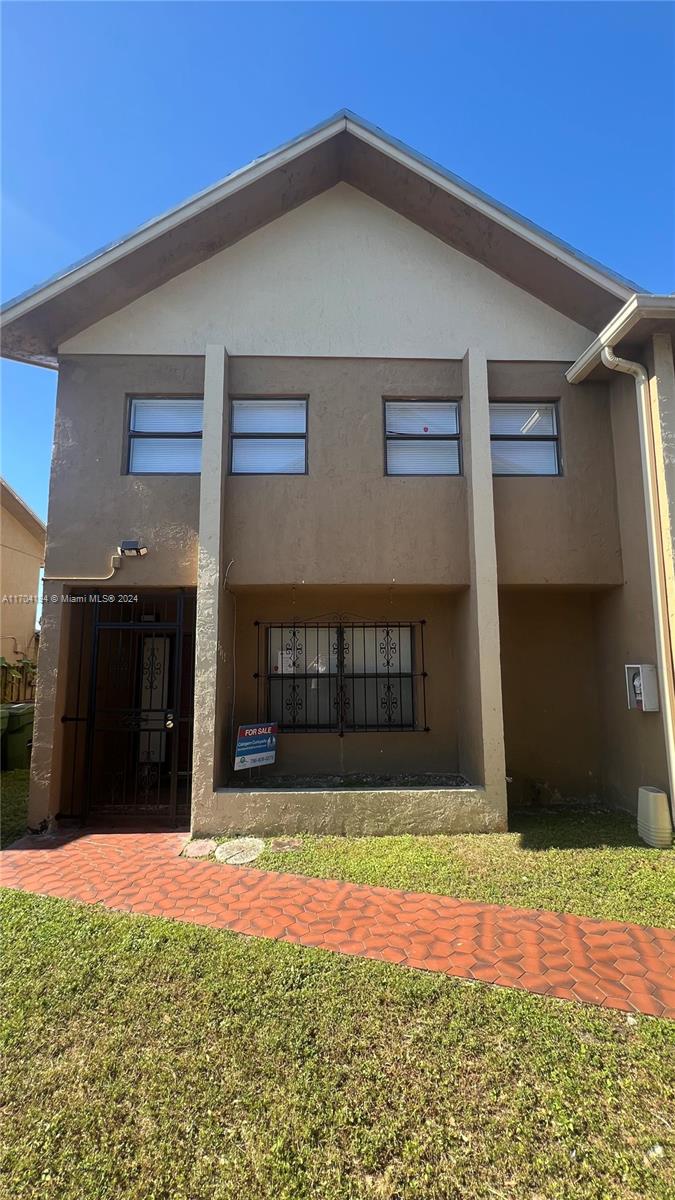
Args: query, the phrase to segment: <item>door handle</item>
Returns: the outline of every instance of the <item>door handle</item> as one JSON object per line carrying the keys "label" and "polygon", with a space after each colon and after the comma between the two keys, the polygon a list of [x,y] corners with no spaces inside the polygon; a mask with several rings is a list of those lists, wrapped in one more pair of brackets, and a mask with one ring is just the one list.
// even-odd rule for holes
{"label": "door handle", "polygon": [[174,714],[171,712],[167,712],[165,720],[165,728],[168,730],[172,729],[174,725]]}

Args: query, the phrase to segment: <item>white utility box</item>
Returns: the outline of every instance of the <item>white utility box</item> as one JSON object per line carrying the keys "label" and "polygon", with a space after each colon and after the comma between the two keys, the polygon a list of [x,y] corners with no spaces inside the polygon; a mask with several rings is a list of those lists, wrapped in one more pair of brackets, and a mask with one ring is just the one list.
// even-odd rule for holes
{"label": "white utility box", "polygon": [[650,664],[625,664],[625,671],[628,705],[629,709],[634,709],[645,712],[659,712],[659,702],[658,683],[656,667]]}
{"label": "white utility box", "polygon": [[641,839],[650,846],[661,848],[672,848],[673,830],[670,809],[667,795],[664,791],[650,786],[640,786],[638,796],[638,833]]}

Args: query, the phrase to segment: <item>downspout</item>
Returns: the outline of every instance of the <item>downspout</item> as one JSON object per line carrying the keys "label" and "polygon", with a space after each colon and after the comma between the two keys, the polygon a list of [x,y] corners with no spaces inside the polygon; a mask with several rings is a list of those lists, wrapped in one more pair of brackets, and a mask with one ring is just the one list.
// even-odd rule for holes
{"label": "downspout", "polygon": [[673,691],[673,655],[667,611],[663,546],[655,463],[648,374],[641,364],[616,356],[612,348],[604,347],[601,352],[601,359],[604,365],[611,370],[632,376],[635,381],[646,517],[649,560],[657,658],[657,666],[668,771],[671,812],[675,826],[675,734],[673,725],[675,702]]}

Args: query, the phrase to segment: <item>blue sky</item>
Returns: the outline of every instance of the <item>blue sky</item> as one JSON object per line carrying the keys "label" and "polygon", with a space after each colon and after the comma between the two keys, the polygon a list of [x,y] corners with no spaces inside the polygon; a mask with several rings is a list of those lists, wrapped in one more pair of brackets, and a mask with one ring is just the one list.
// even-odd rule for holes
{"label": "blue sky", "polygon": [[[348,107],[650,291],[675,290],[675,257],[672,203],[675,153],[673,75],[675,9],[667,3],[237,4],[203,3],[3,3],[2,88],[2,300],[7,300],[342,108]],[[11,362],[2,367],[2,473],[41,516],[46,516],[56,374]]]}

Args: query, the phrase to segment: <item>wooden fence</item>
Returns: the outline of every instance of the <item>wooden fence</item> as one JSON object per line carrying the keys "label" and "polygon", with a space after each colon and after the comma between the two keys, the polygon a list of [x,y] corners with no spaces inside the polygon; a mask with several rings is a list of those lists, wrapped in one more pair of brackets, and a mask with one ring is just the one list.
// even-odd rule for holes
{"label": "wooden fence", "polygon": [[35,695],[35,666],[31,663],[21,663],[14,665],[0,664],[0,702],[5,703],[33,702]]}

